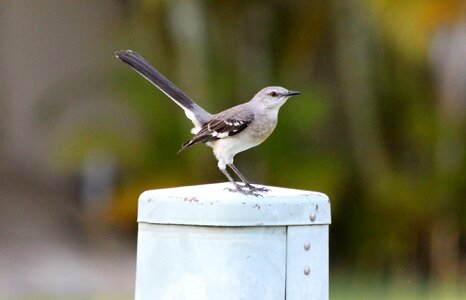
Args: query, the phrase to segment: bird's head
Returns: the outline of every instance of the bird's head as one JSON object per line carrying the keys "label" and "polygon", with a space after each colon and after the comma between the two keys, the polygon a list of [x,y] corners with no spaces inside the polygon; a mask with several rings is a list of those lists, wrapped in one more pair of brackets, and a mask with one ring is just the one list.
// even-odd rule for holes
{"label": "bird's head", "polygon": [[279,108],[286,102],[289,97],[301,94],[297,91],[291,91],[286,89],[282,87],[274,86],[264,88],[257,93],[252,100],[252,102],[256,102],[266,108],[275,109]]}

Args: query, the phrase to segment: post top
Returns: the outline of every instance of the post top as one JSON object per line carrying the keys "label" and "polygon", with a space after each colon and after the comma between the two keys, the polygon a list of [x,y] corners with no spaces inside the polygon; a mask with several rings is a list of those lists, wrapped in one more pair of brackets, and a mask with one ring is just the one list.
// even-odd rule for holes
{"label": "post top", "polygon": [[262,193],[263,197],[248,196],[228,191],[224,188],[232,188],[229,183],[211,184],[144,191],[139,197],[138,222],[143,223],[188,225],[213,226],[273,226],[330,224],[331,220],[329,198],[323,193],[285,188],[264,186],[272,190],[266,193]]}

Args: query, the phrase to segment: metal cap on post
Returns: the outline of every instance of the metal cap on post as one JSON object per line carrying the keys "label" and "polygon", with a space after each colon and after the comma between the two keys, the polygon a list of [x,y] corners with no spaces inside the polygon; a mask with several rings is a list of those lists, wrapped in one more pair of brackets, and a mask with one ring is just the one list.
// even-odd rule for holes
{"label": "metal cap on post", "polygon": [[228,183],[213,184],[147,191],[140,196],[138,215],[139,230],[138,237],[136,288],[136,299],[286,299],[328,299],[328,226],[331,222],[329,198],[322,193],[274,187],[262,197],[246,196],[224,190]]}

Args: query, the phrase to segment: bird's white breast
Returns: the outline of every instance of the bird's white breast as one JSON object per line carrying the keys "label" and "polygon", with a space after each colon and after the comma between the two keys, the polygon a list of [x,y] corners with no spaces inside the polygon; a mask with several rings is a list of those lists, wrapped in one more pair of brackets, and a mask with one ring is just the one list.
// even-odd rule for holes
{"label": "bird's white breast", "polygon": [[256,146],[263,142],[273,131],[277,124],[276,114],[266,114],[264,115],[256,115],[255,119],[248,127],[238,134],[207,143],[213,150],[214,154],[219,162],[220,163],[229,164],[233,163],[233,159],[236,154]]}

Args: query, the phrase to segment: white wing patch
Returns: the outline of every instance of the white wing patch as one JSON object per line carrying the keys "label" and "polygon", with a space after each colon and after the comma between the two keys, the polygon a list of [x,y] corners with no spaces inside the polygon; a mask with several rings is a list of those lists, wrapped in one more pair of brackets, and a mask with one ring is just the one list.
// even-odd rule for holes
{"label": "white wing patch", "polygon": [[228,136],[230,134],[227,132],[220,133],[214,132],[217,133],[217,137],[221,139],[222,138],[224,138]]}
{"label": "white wing patch", "polygon": [[240,118],[231,117],[229,118],[215,118],[211,120],[200,129],[191,140],[183,144],[182,149],[183,149],[198,143],[204,143],[226,138],[237,134],[244,130],[254,119],[252,114],[252,116]]}

